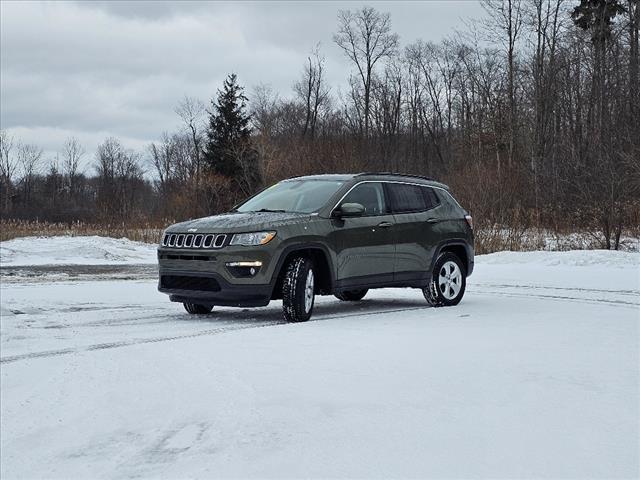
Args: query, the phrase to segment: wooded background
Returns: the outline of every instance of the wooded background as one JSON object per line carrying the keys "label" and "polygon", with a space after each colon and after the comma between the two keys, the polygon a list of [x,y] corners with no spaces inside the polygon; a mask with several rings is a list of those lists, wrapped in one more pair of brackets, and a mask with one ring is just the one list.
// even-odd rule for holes
{"label": "wooded background", "polygon": [[40,146],[23,143],[5,131],[0,132],[0,212],[5,239],[55,222],[52,233],[81,225],[90,230],[125,233],[130,229],[159,227],[175,221],[221,212],[262,187],[287,177],[316,173],[388,171],[428,175],[448,184],[463,206],[474,216],[482,251],[518,247],[508,239],[521,238],[532,229],[554,233],[589,232],[601,248],[618,248],[625,229],[636,233],[640,222],[640,147],[639,20],[638,0],[492,0],[482,2],[488,15],[438,43],[421,41],[401,45],[389,15],[370,7],[337,13],[334,41],[352,64],[347,89],[328,84],[322,46],[318,44],[301,63],[301,72],[292,72],[292,95],[280,95],[264,84],[245,91],[242,82],[256,83],[262,79],[239,79],[232,73],[209,102],[187,96],[176,100],[176,114],[183,124],[179,131],[162,133],[144,152],[126,149],[117,138],[107,138],[98,148],[91,168],[83,169],[87,153],[77,139],[69,138],[55,157],[46,159]]}

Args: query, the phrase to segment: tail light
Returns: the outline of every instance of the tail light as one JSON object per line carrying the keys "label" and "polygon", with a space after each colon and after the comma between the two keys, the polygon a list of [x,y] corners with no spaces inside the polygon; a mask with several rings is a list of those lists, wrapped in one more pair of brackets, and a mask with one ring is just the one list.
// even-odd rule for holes
{"label": "tail light", "polygon": [[471,215],[465,215],[465,219],[471,229],[473,230],[473,219]]}

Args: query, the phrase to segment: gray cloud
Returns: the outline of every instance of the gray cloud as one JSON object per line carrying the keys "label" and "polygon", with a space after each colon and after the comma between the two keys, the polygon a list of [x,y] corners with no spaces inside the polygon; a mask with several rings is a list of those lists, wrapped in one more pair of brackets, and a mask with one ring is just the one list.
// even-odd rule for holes
{"label": "gray cloud", "polygon": [[[159,137],[162,131],[175,129],[179,122],[172,110],[184,94],[209,101],[228,73],[235,71],[248,90],[260,83],[269,84],[283,96],[291,96],[291,86],[300,73],[306,54],[319,41],[326,57],[328,78],[335,88],[345,83],[350,67],[332,41],[338,9],[361,8],[361,2],[248,2],[244,3],[204,2],[64,2],[0,2],[0,103],[0,125],[25,141],[41,145],[49,155],[59,150],[66,137],[74,134],[84,141],[90,153],[106,135],[118,136],[129,148],[140,148]],[[418,38],[437,41],[450,34],[466,19],[483,14],[480,5],[473,1],[375,2],[376,9],[391,12],[393,27],[405,45]]]}

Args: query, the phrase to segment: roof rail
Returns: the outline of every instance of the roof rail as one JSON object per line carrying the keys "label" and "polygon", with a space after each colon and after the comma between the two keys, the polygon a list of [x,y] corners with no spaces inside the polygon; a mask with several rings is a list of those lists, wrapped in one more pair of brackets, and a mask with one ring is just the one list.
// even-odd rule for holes
{"label": "roof rail", "polygon": [[387,175],[403,177],[416,178],[431,181],[437,181],[431,177],[421,175],[413,174],[398,173],[392,172],[362,172],[355,175],[355,177],[371,175]]}

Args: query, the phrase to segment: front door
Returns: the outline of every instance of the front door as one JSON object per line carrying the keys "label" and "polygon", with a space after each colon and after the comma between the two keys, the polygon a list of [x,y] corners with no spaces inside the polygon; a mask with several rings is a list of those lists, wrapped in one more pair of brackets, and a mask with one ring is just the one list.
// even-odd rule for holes
{"label": "front door", "polygon": [[336,244],[338,288],[355,288],[359,286],[390,283],[393,279],[395,256],[394,234],[393,230],[394,218],[387,210],[384,189],[380,182],[362,182],[351,191],[340,203],[357,203],[363,205],[365,209],[364,213],[361,217],[339,218],[333,218],[333,235]]}

